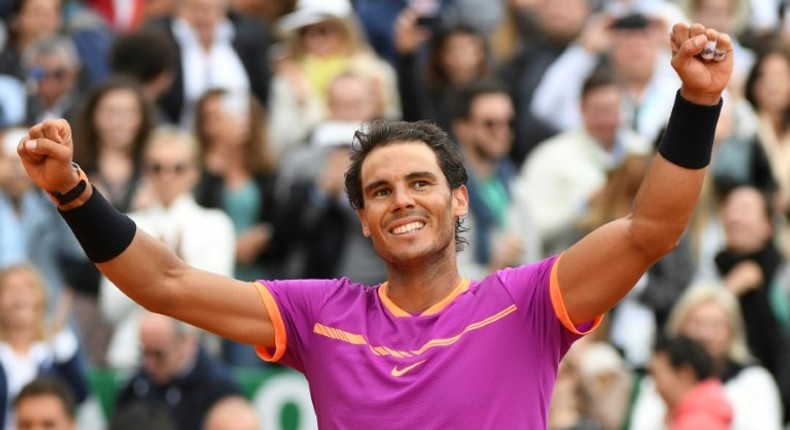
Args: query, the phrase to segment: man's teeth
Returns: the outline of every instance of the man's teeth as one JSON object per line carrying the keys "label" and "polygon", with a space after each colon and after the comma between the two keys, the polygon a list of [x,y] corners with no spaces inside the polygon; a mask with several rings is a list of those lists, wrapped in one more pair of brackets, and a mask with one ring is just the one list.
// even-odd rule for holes
{"label": "man's teeth", "polygon": [[423,228],[425,224],[421,222],[413,222],[408,224],[400,226],[394,229],[393,229],[392,233],[397,235],[402,234],[408,233],[414,231],[419,230]]}

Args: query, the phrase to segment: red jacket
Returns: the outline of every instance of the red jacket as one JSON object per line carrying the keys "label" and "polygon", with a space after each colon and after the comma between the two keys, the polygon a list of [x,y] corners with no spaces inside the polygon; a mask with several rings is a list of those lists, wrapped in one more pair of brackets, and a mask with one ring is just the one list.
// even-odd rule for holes
{"label": "red jacket", "polygon": [[726,430],[730,429],[733,415],[732,408],[726,396],[723,386],[718,379],[709,379],[701,382],[683,397],[670,414],[670,430]]}

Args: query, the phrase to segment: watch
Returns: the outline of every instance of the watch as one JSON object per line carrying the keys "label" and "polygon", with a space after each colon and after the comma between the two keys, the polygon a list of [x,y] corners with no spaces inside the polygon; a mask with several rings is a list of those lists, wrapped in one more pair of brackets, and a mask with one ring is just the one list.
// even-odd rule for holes
{"label": "watch", "polygon": [[63,193],[49,193],[52,200],[59,206],[63,206],[72,202],[81,196],[87,188],[88,182],[87,176],[77,163],[72,162],[72,166],[79,173],[79,182],[71,189]]}

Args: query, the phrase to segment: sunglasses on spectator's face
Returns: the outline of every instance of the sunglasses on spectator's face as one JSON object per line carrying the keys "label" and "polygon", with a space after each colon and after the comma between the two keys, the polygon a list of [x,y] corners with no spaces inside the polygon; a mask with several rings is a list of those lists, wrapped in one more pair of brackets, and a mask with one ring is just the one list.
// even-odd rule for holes
{"label": "sunglasses on spectator's face", "polygon": [[485,118],[478,120],[478,123],[484,127],[489,130],[494,130],[502,128],[507,128],[509,129],[513,127],[514,123],[512,118],[503,119]]}
{"label": "sunglasses on spectator's face", "polygon": [[147,167],[148,172],[155,175],[159,175],[165,173],[174,173],[172,174],[180,175],[184,173],[189,169],[190,165],[189,163],[183,162],[168,164],[156,162],[151,162],[153,163],[148,164]]}
{"label": "sunglasses on spectator's face", "polygon": [[49,79],[62,80],[67,76],[68,70],[64,67],[57,68],[53,69],[46,69],[42,67],[35,67],[30,70],[30,75],[34,80],[40,81],[45,79]]}

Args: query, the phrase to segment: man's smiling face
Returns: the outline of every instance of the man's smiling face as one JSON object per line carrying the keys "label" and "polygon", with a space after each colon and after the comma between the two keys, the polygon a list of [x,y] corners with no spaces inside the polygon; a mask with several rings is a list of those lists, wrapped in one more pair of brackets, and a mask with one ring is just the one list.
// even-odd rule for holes
{"label": "man's smiling face", "polygon": [[421,141],[390,144],[373,150],[367,157],[362,165],[361,178],[364,201],[364,207],[358,210],[365,236],[370,237],[378,253],[387,263],[402,264],[431,257],[439,253],[448,253],[455,257],[455,227],[457,218],[466,215],[468,208],[468,198],[465,185],[451,191],[433,150]]}

